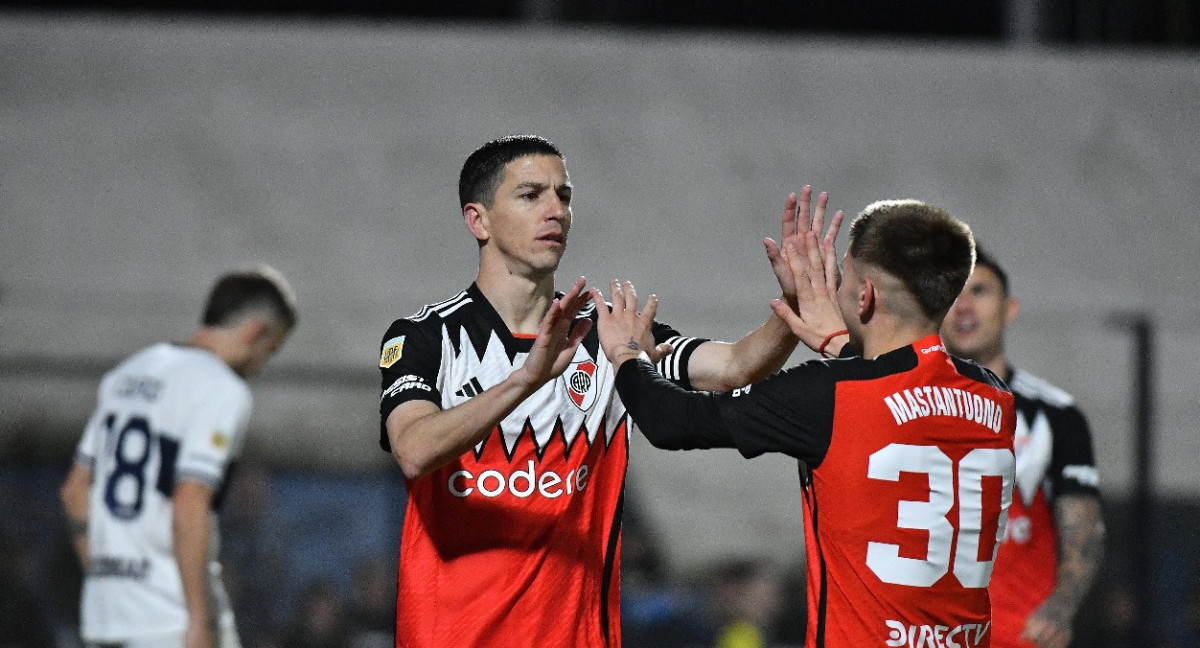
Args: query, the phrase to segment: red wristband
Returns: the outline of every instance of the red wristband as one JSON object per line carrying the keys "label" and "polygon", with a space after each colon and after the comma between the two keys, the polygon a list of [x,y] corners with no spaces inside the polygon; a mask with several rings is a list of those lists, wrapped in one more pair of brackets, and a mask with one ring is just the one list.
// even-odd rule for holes
{"label": "red wristband", "polygon": [[834,357],[831,355],[826,353],[825,349],[831,340],[836,337],[842,335],[848,335],[848,329],[843,329],[830,334],[824,338],[817,351],[822,357],[829,358]]}

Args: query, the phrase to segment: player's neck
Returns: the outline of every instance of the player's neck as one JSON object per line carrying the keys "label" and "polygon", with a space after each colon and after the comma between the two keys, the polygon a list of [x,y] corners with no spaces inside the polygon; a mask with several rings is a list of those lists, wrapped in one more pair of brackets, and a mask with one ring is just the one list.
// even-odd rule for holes
{"label": "player's neck", "polygon": [[191,346],[209,351],[228,366],[236,371],[245,354],[244,345],[240,339],[238,330],[234,328],[229,328],[206,326],[197,330],[187,342]]}
{"label": "player's neck", "polygon": [[893,323],[887,326],[863,326],[863,358],[874,358],[897,349],[910,346],[922,339],[938,332],[937,326],[926,323],[919,325],[902,325]]}
{"label": "player's neck", "polygon": [[481,271],[476,279],[476,284],[508,327],[511,332],[517,334],[536,334],[543,318],[554,298],[554,278],[552,274],[538,279],[533,279],[509,274],[489,273]]}
{"label": "player's neck", "polygon": [[1007,361],[1002,349],[985,359],[980,359],[979,364],[990,370],[1002,379],[1006,381],[1010,378],[1007,374]]}

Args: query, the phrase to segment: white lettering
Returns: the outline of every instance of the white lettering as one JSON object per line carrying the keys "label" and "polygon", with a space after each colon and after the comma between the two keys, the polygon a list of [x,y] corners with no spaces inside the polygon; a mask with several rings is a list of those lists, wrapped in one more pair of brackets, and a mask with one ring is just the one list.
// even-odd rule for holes
{"label": "white lettering", "polygon": [[946,635],[945,642],[947,648],[962,648],[961,644],[954,640],[955,636],[963,632],[963,626],[958,626],[951,629],[949,633]]}
{"label": "white lettering", "polygon": [[458,497],[467,497],[474,489],[470,487],[464,489],[460,489],[455,486],[455,479],[461,477],[468,480],[473,479],[473,475],[469,472],[464,470],[460,470],[451,474],[451,475],[448,481],[448,488],[451,493]]}
{"label": "white lettering", "polygon": [[[504,491],[505,487],[505,479],[503,474],[495,470],[487,470],[480,475],[477,481],[477,486],[480,493],[487,497],[495,497]],[[486,488],[486,479],[493,478],[496,482],[496,487],[492,489]]]}
{"label": "white lettering", "polygon": [[590,475],[590,467],[585,464],[569,472],[565,476],[553,471],[538,472],[536,463],[532,460],[528,460],[526,470],[516,469],[509,476],[498,470],[489,469],[476,476],[468,470],[457,470],[450,475],[447,481],[447,489],[451,494],[462,499],[476,492],[487,498],[499,497],[506,492],[517,498],[527,498],[536,493],[542,497],[552,499],[586,489]]}
{"label": "white lettering", "polygon": [[[528,460],[528,471],[515,471],[509,479],[509,490],[515,495],[520,498],[525,498],[530,496],[535,489],[534,472],[534,461]],[[528,485],[528,489],[518,489],[516,484],[518,479],[523,479]]]}
{"label": "white lettering", "polygon": [[891,648],[906,646],[910,648],[970,648],[979,646],[990,628],[990,620],[987,624],[971,623],[951,626],[943,624],[926,623],[922,624],[908,624],[895,620],[886,620],[887,637],[884,641],[885,645]]}
{"label": "white lettering", "polygon": [[902,399],[897,395],[889,395],[884,398],[885,403],[891,412],[898,426],[910,420],[913,416]]}
{"label": "white lettering", "polygon": [[937,415],[949,415],[950,411],[946,404],[940,389],[934,387],[932,390],[933,399],[936,406]]}
{"label": "white lettering", "polygon": [[[996,433],[1001,432],[1004,416],[1004,408],[992,399],[955,388],[932,386],[921,386],[896,392],[882,399],[898,426],[915,419],[930,416],[950,416],[974,422],[984,426]],[[1086,485],[1088,479],[1094,479],[1095,468],[1079,466],[1073,476]],[[1091,476],[1086,472],[1091,469]]]}
{"label": "white lettering", "polygon": [[547,472],[540,475],[538,482],[538,490],[541,495],[549,499],[553,499],[558,497],[564,493],[561,488],[550,490],[550,489],[562,482],[562,478],[555,472]]}

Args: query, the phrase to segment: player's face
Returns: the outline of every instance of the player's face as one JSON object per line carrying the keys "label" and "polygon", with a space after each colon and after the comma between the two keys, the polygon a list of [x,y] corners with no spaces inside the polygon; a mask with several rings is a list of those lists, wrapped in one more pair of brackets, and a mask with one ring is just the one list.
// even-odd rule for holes
{"label": "player's face", "polygon": [[510,271],[525,276],[554,273],[565,250],[572,219],[570,203],[573,190],[562,159],[553,155],[530,155],[513,160],[505,167],[503,179],[490,206],[482,208],[488,236],[486,246],[491,254],[498,254]]}
{"label": "player's face", "polygon": [[948,313],[942,325],[941,335],[951,353],[986,364],[1003,354],[1003,337],[1005,326],[1016,317],[1016,302],[1007,296],[996,273],[987,267],[977,266],[969,278],[962,292]]}
{"label": "player's face", "polygon": [[246,347],[243,361],[234,367],[236,372],[244,378],[248,378],[257,374],[266,362],[282,345],[290,331],[277,326],[270,325],[262,333],[249,341]]}

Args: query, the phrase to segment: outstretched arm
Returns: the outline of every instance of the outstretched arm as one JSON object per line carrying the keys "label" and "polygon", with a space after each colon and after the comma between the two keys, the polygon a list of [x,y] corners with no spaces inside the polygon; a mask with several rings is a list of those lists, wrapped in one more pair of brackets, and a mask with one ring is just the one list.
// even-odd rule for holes
{"label": "outstretched arm", "polygon": [[545,384],[565,371],[581,341],[591,329],[591,320],[581,320],[572,328],[576,316],[589,297],[583,290],[586,281],[581,277],[572,288],[560,298],[554,300],[543,319],[535,342],[523,365],[498,384],[489,388],[462,404],[443,411],[429,401],[412,401],[399,406],[387,416],[386,429],[394,458],[409,479],[419,478],[447,464],[487,437],[498,423],[522,402]]}
{"label": "outstretched arm", "polygon": [[1065,494],[1058,497],[1055,506],[1055,521],[1058,538],[1058,563],[1056,585],[1050,596],[1027,620],[1022,637],[1040,648],[1067,648],[1072,638],[1072,622],[1079,607],[1092,584],[1102,558],[1105,533],[1099,498],[1093,495],[1079,495]]}
{"label": "outstretched arm", "polygon": [[[688,368],[692,386],[700,390],[728,391],[763,379],[779,370],[794,350],[798,340],[808,343],[805,337],[796,335],[795,330],[776,310],[763,325],[748,334],[736,343],[708,342],[698,347],[691,357]],[[798,199],[794,193],[788,196],[783,210],[781,243],[764,238],[767,255],[782,292],[779,302],[795,309],[801,296],[807,294],[807,289],[796,273],[789,249],[803,249],[806,240],[813,239],[821,253],[835,259],[829,266],[830,278],[836,288],[838,278],[834,242],[843,220],[843,212],[836,212],[826,227],[827,194],[823,192],[817,197],[816,208],[812,210],[812,188],[805,185]],[[831,349],[840,349],[840,342]]]}

